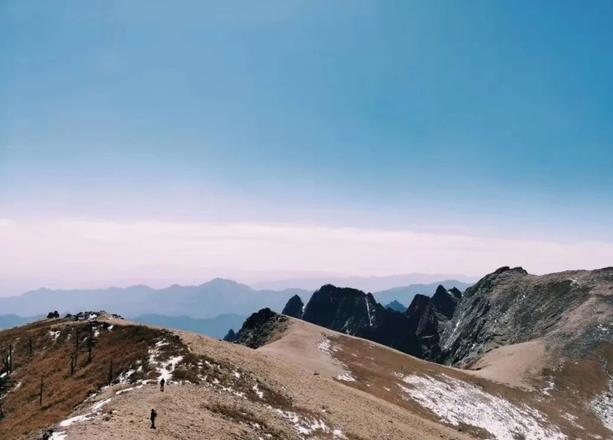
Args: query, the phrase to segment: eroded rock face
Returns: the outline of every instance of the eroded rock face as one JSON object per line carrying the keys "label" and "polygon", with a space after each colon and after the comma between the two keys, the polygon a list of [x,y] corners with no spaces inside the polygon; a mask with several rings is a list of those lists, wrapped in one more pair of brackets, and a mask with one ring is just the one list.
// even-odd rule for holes
{"label": "eroded rock face", "polygon": [[431,299],[433,306],[435,310],[439,315],[440,320],[447,320],[451,319],[459,302],[461,298],[461,292],[459,297],[455,294],[449,291],[442,286],[439,285],[437,289]]}
{"label": "eroded rock face", "polygon": [[487,351],[498,346],[519,343],[538,338],[545,338],[551,349],[559,348],[559,354],[574,357],[588,357],[598,344],[605,343],[613,344],[613,267],[594,271],[571,271],[539,276],[531,275],[521,268],[503,267],[483,278],[473,286],[467,289],[448,325],[444,326],[440,336],[441,351],[440,362],[461,366],[469,364]]}
{"label": "eroded rock face", "polygon": [[372,294],[349,288],[340,288],[330,285],[326,285],[314,293],[306,307],[303,320],[344,333],[369,339],[400,350],[408,352],[413,341],[406,331],[407,325],[407,319],[404,314],[389,310],[376,302]]}
{"label": "eroded rock face", "polygon": [[294,295],[289,299],[282,312],[282,314],[296,318],[301,319],[303,315],[304,304],[302,300],[299,295]]}
{"label": "eroded rock face", "polygon": [[288,319],[287,317],[276,313],[268,308],[264,308],[250,316],[244,323],[242,327],[235,336],[233,342],[245,345],[251,348],[259,348],[272,340],[276,334],[284,329]]}
{"label": "eroded rock face", "polygon": [[406,314],[409,322],[408,329],[409,333],[415,335],[415,346],[413,354],[422,358],[435,361],[438,360],[441,351],[440,346],[440,336],[443,331],[452,317],[456,309],[461,297],[461,292],[458,291],[453,293],[442,286],[439,286],[434,295],[430,297],[423,295],[416,295],[413,301],[407,310]]}
{"label": "eroded rock face", "polygon": [[356,289],[348,288],[341,288],[331,285],[324,285],[312,295],[305,308],[303,320],[328,328],[350,334],[359,334],[361,330],[374,324],[380,314],[377,309],[378,305],[371,294],[367,294]]}

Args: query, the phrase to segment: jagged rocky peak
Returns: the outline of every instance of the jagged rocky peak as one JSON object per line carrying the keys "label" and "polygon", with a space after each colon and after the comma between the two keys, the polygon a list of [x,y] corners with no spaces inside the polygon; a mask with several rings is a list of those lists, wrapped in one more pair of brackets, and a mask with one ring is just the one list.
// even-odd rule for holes
{"label": "jagged rocky peak", "polygon": [[346,333],[355,334],[363,327],[372,327],[377,322],[377,314],[384,310],[382,306],[378,304],[370,293],[367,294],[359,290],[350,288],[341,288],[331,285],[324,285],[312,295],[304,310],[303,319],[318,325]]}
{"label": "jagged rocky peak", "polygon": [[282,314],[295,318],[302,319],[304,310],[304,304],[301,298],[296,294],[289,299],[282,312]]}
{"label": "jagged rocky peak", "polygon": [[454,287],[453,286],[450,290],[449,288],[449,293],[450,293],[454,296],[459,300],[462,298],[462,293],[458,288]]}
{"label": "jagged rocky peak", "polygon": [[494,275],[501,274],[506,272],[510,272],[525,275],[529,274],[526,270],[519,266],[512,268],[508,266],[502,266],[493,272]]}
{"label": "jagged rocky peak", "polygon": [[413,299],[406,312],[407,316],[411,317],[412,316],[418,316],[424,313],[429,306],[430,308],[431,302],[431,298],[425,295],[420,294],[416,294]]}
{"label": "jagged rocky peak", "polygon": [[248,317],[232,342],[238,343],[253,348],[258,348],[270,342],[286,328],[288,317],[276,313],[268,308],[264,308]]}
{"label": "jagged rocky peak", "polygon": [[478,291],[484,292],[483,291],[491,288],[496,285],[525,277],[530,276],[526,270],[519,266],[512,268],[508,266],[503,266],[491,273],[486,275],[476,283],[465,290],[462,296],[468,298]]}
{"label": "jagged rocky peak", "polygon": [[224,336],[223,340],[227,342],[235,342],[237,338],[237,334],[233,329],[229,329],[225,336]]}
{"label": "jagged rocky peak", "polygon": [[325,285],[315,292],[305,307],[304,320],[333,330],[372,340],[379,343],[392,347],[404,352],[417,355],[420,351],[416,345],[414,336],[409,330],[409,319],[406,314],[389,310],[376,302],[372,294],[349,288],[341,288],[330,285]]}
{"label": "jagged rocky peak", "polygon": [[439,285],[431,299],[433,307],[446,319],[451,319],[459,301],[459,298],[446,289],[441,285]]}

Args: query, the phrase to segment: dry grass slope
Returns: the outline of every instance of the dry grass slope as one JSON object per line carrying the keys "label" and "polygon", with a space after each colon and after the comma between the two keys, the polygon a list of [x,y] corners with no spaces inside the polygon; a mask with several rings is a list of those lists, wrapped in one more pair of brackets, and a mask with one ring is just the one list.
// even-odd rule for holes
{"label": "dry grass slope", "polygon": [[[92,351],[92,358],[88,361],[88,341],[90,330],[90,322],[63,320],[46,320],[22,327],[0,332],[0,350],[13,345],[13,371],[9,377],[6,395],[1,400],[4,416],[0,424],[0,438],[8,440],[21,438],[28,434],[38,432],[66,418],[89,396],[109,383],[110,374],[112,382],[139,363],[143,368],[132,376],[131,380],[145,379],[149,376],[148,359],[148,349],[154,341],[169,332],[140,326],[112,326],[103,322],[92,322],[95,338]],[[76,368],[71,376],[71,356],[75,353],[77,334],[80,340]],[[43,382],[42,405],[40,393],[41,377]],[[33,351],[30,356],[30,343]]]}

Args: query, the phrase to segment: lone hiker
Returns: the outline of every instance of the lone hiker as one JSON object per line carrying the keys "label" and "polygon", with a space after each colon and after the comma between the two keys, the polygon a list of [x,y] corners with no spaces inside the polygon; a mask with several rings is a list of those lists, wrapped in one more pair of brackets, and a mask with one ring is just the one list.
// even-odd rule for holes
{"label": "lone hiker", "polygon": [[155,422],[156,416],[157,418],[157,414],[155,410],[156,409],[151,409],[150,419],[151,423],[150,429],[156,429]]}
{"label": "lone hiker", "polygon": [[160,391],[163,392],[164,392],[164,389],[166,381],[163,377],[160,381]]}

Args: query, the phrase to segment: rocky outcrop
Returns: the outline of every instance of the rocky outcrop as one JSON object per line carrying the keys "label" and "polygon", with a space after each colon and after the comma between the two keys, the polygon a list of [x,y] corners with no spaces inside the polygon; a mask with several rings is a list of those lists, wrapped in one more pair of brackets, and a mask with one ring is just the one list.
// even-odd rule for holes
{"label": "rocky outcrop", "polygon": [[521,267],[503,267],[488,275],[466,290],[451,320],[441,333],[441,353],[439,361],[458,366],[468,365],[485,353],[497,347],[541,338],[545,340],[550,351],[557,351],[558,355],[582,358],[590,355],[603,343],[613,344],[613,268],[590,271],[571,271],[539,276],[531,275]]}
{"label": "rocky outcrop", "polygon": [[230,342],[234,342],[237,340],[238,336],[236,332],[232,329],[229,329],[225,336],[223,337],[223,341]]}
{"label": "rocky outcrop", "polygon": [[[406,313],[401,313],[385,308],[375,301],[372,294],[349,288],[340,288],[330,285],[326,285],[314,293],[310,300],[305,308],[304,320],[330,329],[371,340],[388,346],[412,355],[421,356],[430,351],[422,349],[421,344],[422,339],[426,340],[432,328],[436,331],[437,325],[425,322],[430,319],[437,319],[436,315],[429,313],[424,315],[426,321],[419,320],[423,311],[417,310],[422,298],[426,299],[426,307],[432,308],[430,304],[430,298],[419,295],[412,304],[414,312],[409,308]],[[421,336],[415,332],[422,331]]]}
{"label": "rocky outcrop", "polygon": [[434,294],[431,298],[424,295],[416,295],[413,301],[407,310],[406,315],[408,318],[408,333],[415,336],[414,351],[410,353],[422,358],[436,361],[440,355],[440,336],[443,331],[452,317],[458,304],[459,300],[455,294],[441,286],[439,286]]}
{"label": "rocky outcrop", "polygon": [[303,315],[304,306],[303,302],[299,295],[294,295],[289,299],[282,312],[282,314],[292,317],[296,318],[301,319]]}
{"label": "rocky outcrop", "polygon": [[288,318],[274,312],[268,308],[264,308],[250,316],[244,323],[232,342],[244,345],[254,349],[262,346],[273,340],[276,335],[281,333],[287,324]]}
{"label": "rocky outcrop", "polygon": [[379,323],[385,311],[374,299],[373,294],[367,294],[356,289],[346,288],[339,288],[332,285],[325,285],[314,293],[305,308],[303,320],[331,329],[354,335],[360,334],[365,329]]}
{"label": "rocky outcrop", "polygon": [[[432,298],[424,295],[416,295],[408,310],[398,303],[399,311],[384,307],[376,302],[372,294],[349,288],[341,288],[331,285],[324,285],[312,295],[301,316],[304,320],[329,329],[371,340],[410,354],[431,360],[436,360],[440,354],[440,333],[453,314],[459,300],[458,293],[449,291],[440,285]],[[298,309],[298,301],[292,299],[285,309]]]}
{"label": "rocky outcrop", "polygon": [[459,298],[456,294],[449,291],[442,286],[439,285],[431,299],[434,311],[437,313],[440,320],[447,320],[451,319],[461,298],[461,292]]}

